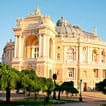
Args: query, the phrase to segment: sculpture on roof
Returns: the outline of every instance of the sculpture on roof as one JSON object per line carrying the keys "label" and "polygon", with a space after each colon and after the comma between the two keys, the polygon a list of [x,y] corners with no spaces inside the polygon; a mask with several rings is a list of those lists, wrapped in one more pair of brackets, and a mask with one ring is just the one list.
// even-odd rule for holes
{"label": "sculpture on roof", "polygon": [[39,15],[37,16],[41,15],[40,8],[38,6],[37,9],[35,11],[35,15]]}
{"label": "sculpture on roof", "polygon": [[94,26],[93,33],[95,37],[97,34],[96,30],[96,26]]}

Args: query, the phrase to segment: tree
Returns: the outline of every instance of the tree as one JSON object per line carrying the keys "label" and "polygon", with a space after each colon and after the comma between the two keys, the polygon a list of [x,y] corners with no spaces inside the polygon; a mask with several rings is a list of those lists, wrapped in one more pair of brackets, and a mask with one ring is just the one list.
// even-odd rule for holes
{"label": "tree", "polygon": [[2,64],[0,64],[0,78],[1,78],[0,82],[0,86],[2,90],[6,90],[6,103],[10,103],[10,99],[11,95],[10,96],[11,92],[11,89],[15,89],[16,83],[16,82],[19,78],[18,73],[17,75],[17,70],[8,65]]}
{"label": "tree", "polygon": [[106,79],[104,79],[104,80],[98,83],[96,83],[96,90],[101,91],[105,94],[106,94]]}
{"label": "tree", "polygon": [[34,91],[34,86],[35,86],[34,82],[36,77],[37,77],[34,70],[22,70],[21,73],[21,82],[22,88],[26,94],[26,91],[30,92],[29,93],[28,95],[30,95],[31,90],[32,91]]}
{"label": "tree", "polygon": [[52,91],[53,91],[55,87],[52,79],[50,78],[45,79],[47,78],[43,78],[42,82],[43,81],[44,82],[43,85],[43,92],[44,90],[47,94],[46,98],[46,102],[48,102]]}
{"label": "tree", "polygon": [[78,93],[78,90],[75,88],[74,87],[73,81],[68,81],[70,82],[64,82],[60,85],[57,85],[56,83],[56,91],[58,91],[58,100],[60,100],[60,96],[61,92],[65,91],[71,93]]}
{"label": "tree", "polygon": [[43,88],[43,85],[44,81],[42,84],[42,78],[38,77],[36,77],[34,81],[34,89],[35,95],[35,99],[37,99],[38,92]]}
{"label": "tree", "polygon": [[19,77],[19,78],[16,82],[16,86],[15,90],[16,88],[16,93],[20,93],[19,92],[22,87],[22,81],[21,80],[22,76],[20,71],[17,71],[17,73]]}

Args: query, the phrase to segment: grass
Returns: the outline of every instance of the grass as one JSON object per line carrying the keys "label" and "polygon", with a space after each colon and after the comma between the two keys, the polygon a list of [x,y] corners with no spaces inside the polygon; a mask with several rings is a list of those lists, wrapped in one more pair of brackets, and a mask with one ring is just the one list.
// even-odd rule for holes
{"label": "grass", "polygon": [[38,100],[30,99],[24,99],[22,100],[13,101],[9,104],[4,103],[6,102],[2,102],[1,101],[0,106],[54,106],[54,104],[62,104],[69,103],[76,102],[78,101],[66,100],[56,100],[50,99],[49,103],[45,105],[44,104],[44,100],[42,99],[36,99]]}

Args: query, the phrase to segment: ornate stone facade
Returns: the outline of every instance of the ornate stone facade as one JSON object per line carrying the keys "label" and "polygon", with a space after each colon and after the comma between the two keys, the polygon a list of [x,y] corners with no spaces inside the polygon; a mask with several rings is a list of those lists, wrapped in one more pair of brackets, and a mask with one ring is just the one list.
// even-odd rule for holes
{"label": "ornate stone facade", "polygon": [[72,25],[62,17],[60,18],[62,19],[58,20],[56,24],[51,20],[49,16],[44,16],[41,14],[39,9],[37,9],[34,15],[29,16],[23,19],[17,19],[16,27],[13,29],[15,34],[15,52],[14,57],[11,65],[19,70],[26,69],[34,69],[39,76],[46,77],[52,77],[55,72],[57,75],[57,81],[58,83],[62,83],[64,81],[74,81],[75,87],[79,87],[80,81],[81,79],[82,81],[82,86],[83,90],[93,89],[95,87],[95,83],[96,83],[106,78],[106,43],[100,40],[99,35],[96,34],[96,29],[95,27],[93,33],[86,32],[82,30],[79,26],[75,25]]}
{"label": "ornate stone facade", "polygon": [[2,61],[3,65],[4,64],[12,65],[12,60],[14,56],[14,42],[11,40],[8,42],[7,43],[3,50]]}

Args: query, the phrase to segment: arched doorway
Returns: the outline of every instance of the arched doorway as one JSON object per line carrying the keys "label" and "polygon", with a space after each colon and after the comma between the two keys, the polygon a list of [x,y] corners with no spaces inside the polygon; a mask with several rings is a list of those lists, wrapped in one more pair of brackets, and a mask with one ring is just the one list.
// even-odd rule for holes
{"label": "arched doorway", "polygon": [[39,45],[37,36],[31,35],[29,36],[25,39],[25,43],[24,54],[25,52],[24,57],[27,58],[37,58],[39,55]]}
{"label": "arched doorway", "polygon": [[83,91],[87,91],[87,83],[85,81],[83,84]]}

